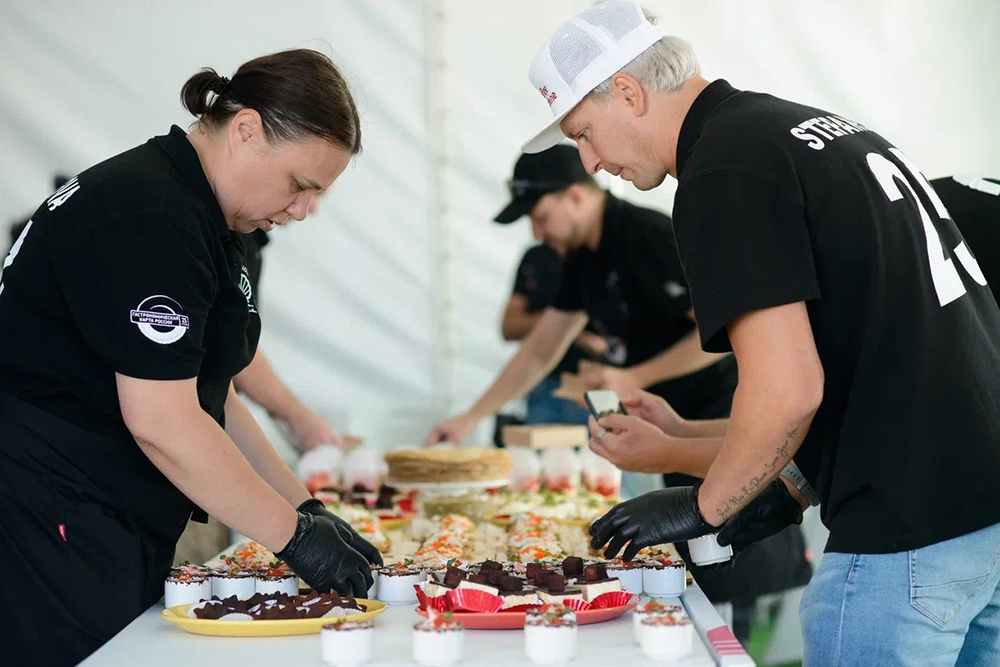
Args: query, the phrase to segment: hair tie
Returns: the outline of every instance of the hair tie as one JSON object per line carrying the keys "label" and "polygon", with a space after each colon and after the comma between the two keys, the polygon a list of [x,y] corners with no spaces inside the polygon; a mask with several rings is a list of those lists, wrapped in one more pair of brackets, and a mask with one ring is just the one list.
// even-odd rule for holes
{"label": "hair tie", "polygon": [[231,80],[227,77],[223,76],[219,76],[210,86],[209,89],[213,92],[220,96],[227,94],[230,90],[231,86]]}

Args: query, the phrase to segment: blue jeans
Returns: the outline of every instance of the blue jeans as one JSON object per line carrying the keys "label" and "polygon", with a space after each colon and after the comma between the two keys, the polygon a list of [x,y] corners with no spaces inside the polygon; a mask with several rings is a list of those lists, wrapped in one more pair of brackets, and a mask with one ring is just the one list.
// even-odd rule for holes
{"label": "blue jeans", "polygon": [[983,667],[1000,665],[1000,523],[969,534],[915,550],[889,554],[826,553],[804,595],[800,611],[805,646],[804,667]]}
{"label": "blue jeans", "polygon": [[530,425],[543,424],[587,424],[589,412],[575,403],[571,401],[553,396],[552,392],[560,386],[560,378],[553,376],[548,376],[539,383],[527,396],[527,411],[525,423]]}

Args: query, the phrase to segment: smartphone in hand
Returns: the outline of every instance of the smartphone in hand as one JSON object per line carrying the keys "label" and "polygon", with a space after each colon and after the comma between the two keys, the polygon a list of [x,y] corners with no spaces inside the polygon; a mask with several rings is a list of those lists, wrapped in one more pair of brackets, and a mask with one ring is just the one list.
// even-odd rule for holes
{"label": "smartphone in hand", "polygon": [[584,397],[587,405],[590,411],[598,421],[605,416],[614,413],[627,414],[627,413],[616,392],[609,390],[593,390],[585,393]]}

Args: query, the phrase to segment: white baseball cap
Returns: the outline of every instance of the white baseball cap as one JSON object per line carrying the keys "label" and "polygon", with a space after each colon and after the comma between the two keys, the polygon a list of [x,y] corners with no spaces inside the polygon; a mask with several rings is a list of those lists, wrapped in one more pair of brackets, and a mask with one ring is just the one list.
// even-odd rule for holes
{"label": "white baseball cap", "polygon": [[529,69],[529,78],[534,88],[540,92],[551,108],[553,120],[521,146],[524,153],[538,153],[559,143],[564,138],[559,123],[589,93],[604,81],[622,69],[648,48],[664,37],[663,33],[646,20],[639,2],[610,0],[582,12],[559,25],[550,39],[545,42],[534,58]]}

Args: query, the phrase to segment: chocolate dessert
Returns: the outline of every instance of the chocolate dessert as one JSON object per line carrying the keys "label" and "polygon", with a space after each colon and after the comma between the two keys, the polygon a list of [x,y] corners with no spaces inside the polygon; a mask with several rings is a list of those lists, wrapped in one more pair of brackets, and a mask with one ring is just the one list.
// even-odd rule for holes
{"label": "chocolate dessert", "polygon": [[306,595],[289,596],[281,593],[269,595],[256,594],[245,600],[239,600],[234,595],[222,600],[214,596],[205,603],[191,609],[196,619],[217,620],[231,614],[247,615],[254,620],[282,620],[312,618],[322,618],[335,609],[344,609],[344,615],[366,611],[365,607],[356,602],[353,596],[342,597],[336,591],[328,594],[313,593]]}

